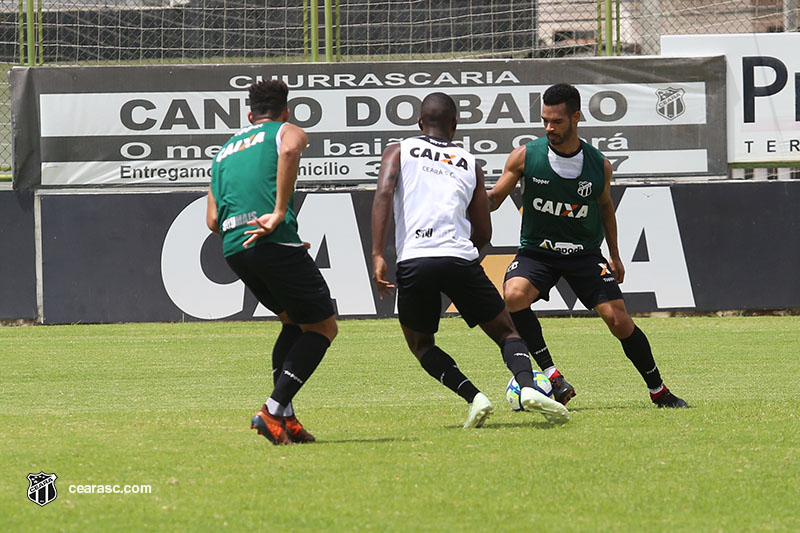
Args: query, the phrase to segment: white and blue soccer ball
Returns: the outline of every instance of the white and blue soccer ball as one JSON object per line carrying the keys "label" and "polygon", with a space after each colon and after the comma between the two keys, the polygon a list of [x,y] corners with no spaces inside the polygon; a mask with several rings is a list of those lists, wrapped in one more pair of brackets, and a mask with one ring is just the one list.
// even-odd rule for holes
{"label": "white and blue soccer ball", "polygon": [[[506,397],[512,410],[515,411],[525,411],[520,401],[520,387],[513,376],[506,387]],[[548,397],[552,398],[553,390],[550,381],[544,373],[533,370],[533,376],[534,388],[541,393]]]}

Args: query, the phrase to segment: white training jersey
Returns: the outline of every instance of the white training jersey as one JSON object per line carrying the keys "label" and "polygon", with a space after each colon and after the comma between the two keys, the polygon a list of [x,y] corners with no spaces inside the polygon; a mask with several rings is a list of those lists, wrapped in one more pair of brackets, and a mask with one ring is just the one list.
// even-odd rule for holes
{"label": "white training jersey", "polygon": [[471,225],[467,217],[467,208],[471,201],[477,183],[475,157],[465,150],[450,142],[426,136],[420,136],[400,141],[400,175],[394,194],[395,240],[398,261],[422,257],[455,257],[470,260],[478,258],[478,251],[470,240]]}

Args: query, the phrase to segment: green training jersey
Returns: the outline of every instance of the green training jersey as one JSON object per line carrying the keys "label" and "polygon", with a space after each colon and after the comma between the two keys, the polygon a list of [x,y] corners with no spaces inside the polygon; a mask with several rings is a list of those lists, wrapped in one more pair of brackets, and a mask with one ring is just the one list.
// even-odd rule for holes
{"label": "green training jersey", "polygon": [[591,145],[581,141],[583,162],[578,175],[572,179],[563,178],[552,167],[551,160],[569,166],[571,158],[564,158],[549,149],[548,139],[544,137],[530,142],[526,146],[525,165],[522,186],[522,198],[523,206],[520,245],[520,250],[533,250],[560,255],[570,255],[599,248],[604,238],[602,222],[598,201],[605,187],[604,155]]}
{"label": "green training jersey", "polygon": [[[277,190],[277,166],[280,143],[279,132],[283,122],[268,121],[263,123],[252,125],[237,132],[220,150],[215,157],[212,164],[211,190],[217,204],[217,218],[223,242],[223,254],[227,256],[243,251],[243,244],[248,237],[244,232],[255,227],[248,226],[247,222],[274,210]],[[294,192],[291,193],[284,221],[271,233],[256,240],[254,245],[269,243],[300,244],[301,240],[298,235],[296,215],[293,208]]]}

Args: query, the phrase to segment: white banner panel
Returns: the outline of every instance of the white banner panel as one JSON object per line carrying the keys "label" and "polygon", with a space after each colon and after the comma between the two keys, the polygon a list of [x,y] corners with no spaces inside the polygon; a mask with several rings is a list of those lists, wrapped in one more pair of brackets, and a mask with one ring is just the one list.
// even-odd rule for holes
{"label": "white banner panel", "polygon": [[419,133],[417,119],[422,99],[431,92],[442,91],[453,97],[459,109],[459,124],[454,141],[478,157],[490,182],[500,176],[507,155],[517,147],[545,134],[541,122],[542,94],[555,82],[571,82],[580,90],[582,101],[581,135],[610,158],[617,177],[676,176],[726,173],[724,126],[724,101],[720,97],[725,77],[724,60],[720,57],[679,60],[659,58],[622,58],[554,60],[513,60],[308,64],[105,67],[15,68],[11,74],[16,187],[36,186],[208,185],[211,159],[232,134],[248,125],[248,87],[252,82],[268,78],[282,78],[289,87],[290,120],[308,132],[309,146],[302,157],[298,181],[321,184],[354,184],[375,182],[382,152],[389,144]]}
{"label": "white banner panel", "polygon": [[[147,136],[156,133],[217,133],[232,134],[232,130],[220,117],[220,109],[240,128],[247,124],[246,92],[122,93],[44,94],[40,96],[42,137],[75,137],[101,135],[118,135]],[[416,123],[418,105],[431,89],[407,89],[399,96],[397,89],[373,89],[363,95],[352,90],[292,91],[290,95],[294,101],[312,99],[318,102],[321,116],[303,129],[310,133],[341,133],[343,124],[352,132],[395,129],[413,135],[418,130]],[[640,126],[694,124],[706,124],[705,83],[671,83],[670,88],[680,94],[686,109],[675,117],[661,114],[655,103],[663,84],[633,84],[577,85],[585,105],[583,126],[602,126],[610,122],[620,126]],[[474,88],[462,95],[453,92],[454,99],[474,97],[477,104],[473,106],[462,104],[461,121],[467,120],[470,126],[485,129],[504,129],[521,125],[538,126],[540,122],[538,110],[530,106],[530,99],[539,99],[548,86],[512,86],[501,90],[486,87]],[[311,115],[308,105],[301,104],[295,108],[299,120],[308,120]],[[84,120],[74,121],[75,115],[84,115]],[[397,124],[399,119],[414,124]]]}
{"label": "white banner panel", "polygon": [[727,57],[727,100],[728,154],[729,163],[746,164],[762,163],[800,165],[800,47],[800,33],[790,33],[662,36],[661,41],[662,54],[673,56],[703,56],[723,54]]}

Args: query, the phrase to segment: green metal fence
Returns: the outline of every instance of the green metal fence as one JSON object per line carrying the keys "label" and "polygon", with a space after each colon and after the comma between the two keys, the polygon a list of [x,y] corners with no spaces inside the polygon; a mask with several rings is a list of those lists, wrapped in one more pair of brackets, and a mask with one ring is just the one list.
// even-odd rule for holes
{"label": "green metal fence", "polygon": [[[560,57],[572,55],[609,55],[658,54],[661,34],[728,33],[798,31],[798,0],[413,0],[287,0],[256,2],[237,0],[0,0],[0,59],[5,73],[13,64],[42,65],[312,61],[336,61],[406,59],[508,57]],[[7,82],[0,84],[0,173],[7,173],[11,163],[10,112]]]}

